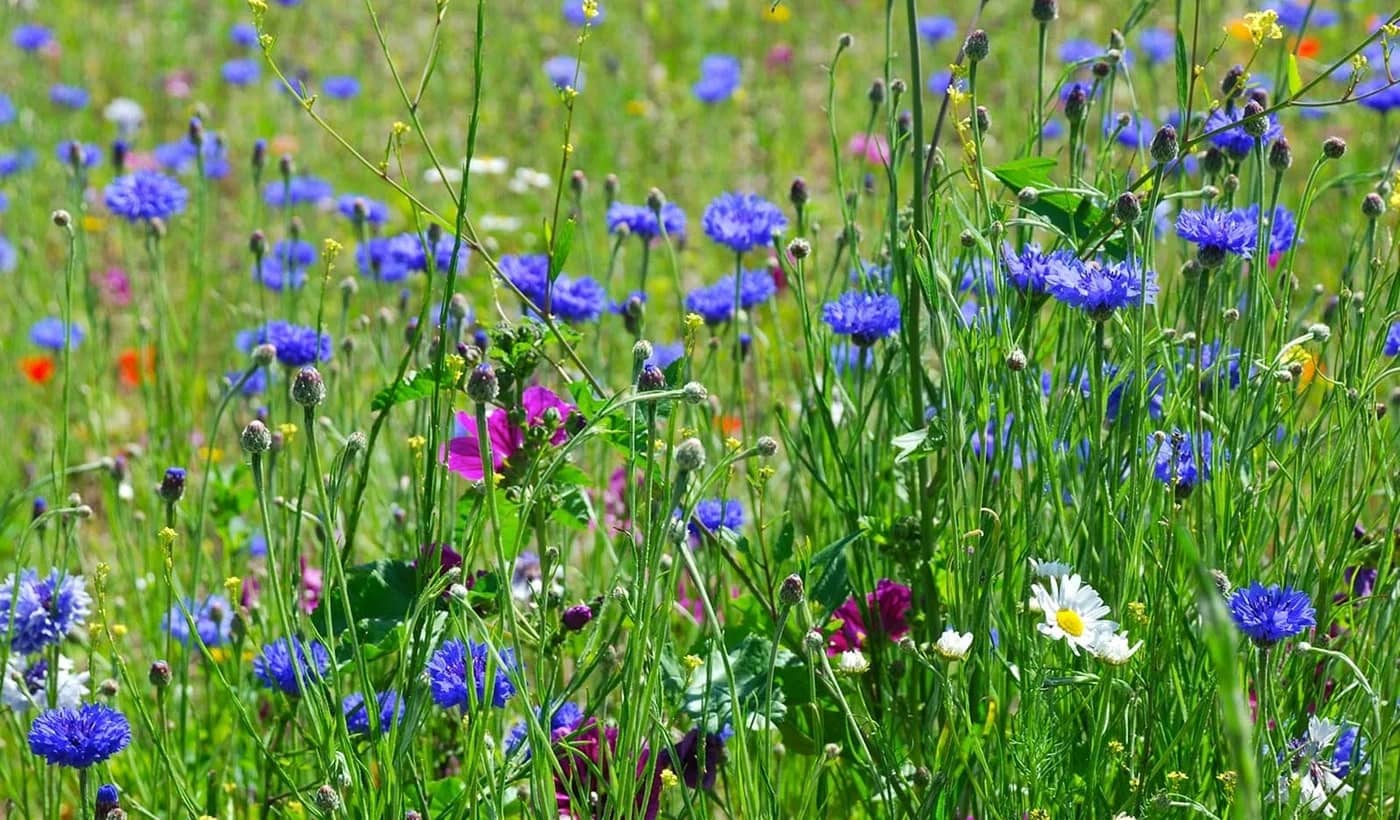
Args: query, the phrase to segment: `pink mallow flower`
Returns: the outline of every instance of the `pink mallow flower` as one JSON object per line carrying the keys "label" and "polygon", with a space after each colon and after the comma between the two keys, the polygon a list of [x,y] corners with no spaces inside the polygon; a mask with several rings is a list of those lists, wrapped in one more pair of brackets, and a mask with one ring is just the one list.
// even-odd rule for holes
{"label": "pink mallow flower", "polygon": [[867,639],[882,636],[892,641],[897,640],[909,631],[907,616],[911,603],[911,589],[886,578],[877,582],[875,591],[866,595],[866,610],[879,619],[873,629],[866,626],[859,603],[854,596],[850,598],[834,611],[832,619],[840,621],[840,626],[828,637],[827,654],[834,657],[844,651],[863,648]]}
{"label": "pink mallow flower", "polygon": [[863,157],[870,165],[887,165],[890,160],[890,148],[885,136],[878,134],[857,133],[848,141],[847,152],[858,157]]}
{"label": "pink mallow flower", "polygon": [[[465,434],[450,440],[447,444],[445,458],[448,468],[469,480],[480,480],[484,478],[476,420],[470,413],[460,412],[457,419]],[[499,472],[508,460],[525,446],[525,430],[513,424],[506,409],[497,407],[487,417],[487,431],[494,471]],[[544,414],[550,407],[558,410],[562,421],[566,421],[576,409],[547,388],[532,386],[525,389],[522,396],[526,427],[542,427]],[[551,437],[550,444],[561,445],[569,437],[562,425]]]}

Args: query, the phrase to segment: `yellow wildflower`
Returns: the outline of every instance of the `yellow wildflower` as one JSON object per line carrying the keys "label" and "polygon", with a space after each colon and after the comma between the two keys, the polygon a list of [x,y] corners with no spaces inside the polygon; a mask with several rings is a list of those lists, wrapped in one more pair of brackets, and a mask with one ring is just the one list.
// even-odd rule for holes
{"label": "yellow wildflower", "polygon": [[1261,11],[1244,14],[1244,24],[1253,43],[1257,46],[1261,45],[1265,39],[1278,40],[1283,38],[1283,32],[1278,22],[1278,14],[1276,10],[1269,9]]}
{"label": "yellow wildflower", "polygon": [[286,422],[278,425],[278,431],[283,435],[284,443],[289,444],[293,441],[298,431],[297,424]]}
{"label": "yellow wildflower", "polygon": [[765,8],[762,14],[763,18],[768,21],[778,23],[786,22],[791,19],[792,14],[790,8],[779,1]]}

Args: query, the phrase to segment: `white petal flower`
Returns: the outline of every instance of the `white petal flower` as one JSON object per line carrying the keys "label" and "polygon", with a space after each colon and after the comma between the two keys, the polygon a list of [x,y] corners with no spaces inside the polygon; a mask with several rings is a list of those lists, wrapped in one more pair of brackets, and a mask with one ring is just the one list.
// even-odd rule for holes
{"label": "white petal flower", "polygon": [[129,136],[144,122],[144,112],[140,104],[130,98],[117,97],[105,106],[103,113],[105,119],[116,125],[120,133],[125,137]]}
{"label": "white petal flower", "polygon": [[497,175],[502,175],[506,173],[509,167],[509,161],[502,157],[474,156],[469,163],[468,172],[472,174]]}
{"label": "white petal flower", "polygon": [[1032,556],[1029,560],[1033,574],[1040,578],[1067,577],[1073,573],[1073,567],[1066,563],[1057,561],[1041,561]]}
{"label": "white petal flower", "polygon": [[1090,586],[1083,583],[1078,574],[1065,578],[1049,578],[1050,590],[1039,584],[1032,585],[1035,608],[1046,620],[1036,626],[1040,632],[1053,640],[1065,640],[1076,655],[1081,648],[1089,649],[1098,641],[1100,632],[1117,630],[1117,623],[1103,619],[1109,612],[1100,595]]}
{"label": "white petal flower", "polygon": [[838,673],[846,675],[860,675],[869,669],[869,662],[863,653],[858,650],[850,650],[840,653],[838,660]]}
{"label": "white petal flower", "polygon": [[522,227],[523,223],[519,218],[494,214],[484,214],[477,221],[477,225],[483,232],[492,232],[509,233],[517,231]]}
{"label": "white petal flower", "polygon": [[962,660],[968,656],[973,639],[972,633],[958,633],[955,629],[947,628],[941,635],[935,645],[935,650],[943,657],[950,660]]}
{"label": "white petal flower", "polygon": [[[32,707],[37,707],[40,711],[49,709],[47,682],[47,665],[45,661],[37,659],[30,664],[18,655],[11,655],[8,661],[0,694],[0,701],[13,710],[21,713]],[[89,693],[88,686],[89,672],[76,673],[72,671],[72,659],[60,655],[58,665],[55,708],[76,708]]]}
{"label": "white petal flower", "polygon": [[1130,645],[1126,632],[1121,633],[1106,630],[1098,633],[1098,638],[1089,649],[1092,654],[1100,660],[1112,666],[1125,665],[1143,645],[1142,640]]}

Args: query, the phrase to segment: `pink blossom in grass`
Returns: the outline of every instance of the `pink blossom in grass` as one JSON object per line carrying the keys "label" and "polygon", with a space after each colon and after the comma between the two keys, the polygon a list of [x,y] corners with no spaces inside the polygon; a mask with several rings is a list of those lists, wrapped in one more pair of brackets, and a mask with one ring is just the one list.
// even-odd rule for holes
{"label": "pink blossom in grass", "polygon": [[854,596],[850,598],[834,611],[832,619],[840,621],[840,626],[829,636],[827,652],[833,657],[844,651],[862,648],[868,639],[882,636],[893,642],[909,631],[907,617],[912,598],[910,588],[888,579],[881,579],[876,586],[876,590],[866,596],[866,611],[879,620],[871,628],[866,625],[860,604]]}
{"label": "pink blossom in grass", "polygon": [[[484,478],[476,420],[472,414],[462,411],[458,416],[458,423],[466,433],[449,441],[446,448],[445,458],[448,468],[469,480],[480,480]],[[506,409],[495,407],[487,417],[487,433],[490,444],[493,471],[500,471],[507,461],[525,446],[525,430],[513,424]],[[577,409],[546,388],[532,385],[524,390],[522,398],[526,427],[542,426],[544,413],[551,408],[557,409],[563,422]],[[550,439],[550,444],[559,445],[568,439],[566,430],[561,426]]]}
{"label": "pink blossom in grass", "polygon": [[847,145],[847,150],[851,155],[864,158],[870,165],[888,165],[890,158],[890,149],[887,139],[881,134],[856,133],[849,141]]}

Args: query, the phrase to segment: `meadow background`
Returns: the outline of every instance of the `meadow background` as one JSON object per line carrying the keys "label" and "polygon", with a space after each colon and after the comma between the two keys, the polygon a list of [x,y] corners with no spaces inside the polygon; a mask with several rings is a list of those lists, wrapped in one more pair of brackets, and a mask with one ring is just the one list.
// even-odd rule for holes
{"label": "meadow background", "polygon": [[0,269],[11,307],[0,315],[0,455],[11,468],[0,490],[1,815],[17,817],[1034,817],[1393,817],[1396,812],[1396,647],[1397,319],[1395,8],[1360,0],[1245,4],[727,0],[704,2],[45,2],[0,8]]}

